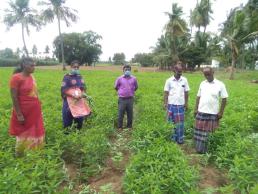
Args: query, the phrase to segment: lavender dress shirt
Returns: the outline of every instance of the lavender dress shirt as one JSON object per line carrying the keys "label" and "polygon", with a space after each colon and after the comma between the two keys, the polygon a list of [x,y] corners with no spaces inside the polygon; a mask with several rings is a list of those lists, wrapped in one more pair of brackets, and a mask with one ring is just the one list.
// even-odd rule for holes
{"label": "lavender dress shirt", "polygon": [[127,77],[123,75],[119,77],[118,77],[115,83],[115,86],[114,86],[117,91],[119,97],[123,98],[132,97],[134,96],[134,94],[138,87],[137,79],[133,76],[131,76]]}

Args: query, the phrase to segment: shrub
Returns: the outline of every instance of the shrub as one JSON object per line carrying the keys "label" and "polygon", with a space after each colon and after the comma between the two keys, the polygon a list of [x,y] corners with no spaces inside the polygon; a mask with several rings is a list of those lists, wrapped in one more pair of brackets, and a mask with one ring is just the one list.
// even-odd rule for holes
{"label": "shrub", "polygon": [[[2,167],[0,171],[1,174],[0,179],[0,193],[54,193],[58,193],[58,190],[61,189],[61,184],[68,181],[67,177],[63,168],[63,161],[57,156],[60,154],[60,150],[55,150],[51,148],[45,148],[44,150],[28,152],[25,157],[18,159],[13,157],[7,152],[4,157],[7,159],[8,157],[8,164],[5,160],[4,164],[4,168]],[[68,193],[66,187],[62,187],[63,193]],[[0,154],[3,156],[4,152]]]}
{"label": "shrub", "polygon": [[[233,165],[230,168],[229,172],[229,176],[233,183],[236,190],[242,193],[249,193],[251,188],[251,187],[256,186],[254,185],[258,183],[258,162],[257,164],[258,158],[258,154],[254,154],[257,156],[242,155],[238,156],[236,155],[233,161]],[[258,145],[257,147],[256,145],[256,149],[255,151],[257,152]]]}
{"label": "shrub", "polygon": [[91,129],[87,133],[87,135],[83,135],[79,133],[73,133],[63,139],[62,148],[63,149],[62,158],[68,163],[73,163],[77,165],[81,170],[81,174],[80,179],[87,180],[88,177],[93,175],[99,172],[100,168],[99,168],[103,163],[107,155],[108,145],[108,141],[106,136],[104,132],[100,129]]}
{"label": "shrub", "polygon": [[0,67],[13,67],[17,66],[20,62],[20,60],[18,59],[0,58]]}
{"label": "shrub", "polygon": [[50,66],[57,65],[60,63],[58,61],[51,59],[53,60],[38,60],[40,59],[36,60],[36,64],[40,66]]}
{"label": "shrub", "polygon": [[[21,61],[21,59],[11,58],[0,58],[0,67],[15,67],[19,65]],[[47,66],[58,65],[59,63],[59,62],[53,59],[42,60],[40,59],[36,59],[35,61],[37,65],[42,66]]]}
{"label": "shrub", "polygon": [[186,193],[190,191],[196,185],[197,177],[197,172],[194,168],[190,167],[186,158],[182,151],[175,144],[166,141],[161,138],[154,141],[152,145],[145,149],[141,151],[133,157],[132,161],[126,171],[124,182],[124,187],[125,193],[135,193],[139,194],[144,193],[154,194],[175,193]]}

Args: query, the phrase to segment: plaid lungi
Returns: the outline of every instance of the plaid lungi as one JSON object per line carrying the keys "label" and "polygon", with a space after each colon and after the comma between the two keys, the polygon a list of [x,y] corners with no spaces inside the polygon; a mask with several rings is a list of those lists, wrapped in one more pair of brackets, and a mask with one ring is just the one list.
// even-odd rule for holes
{"label": "plaid lungi", "polygon": [[194,137],[195,141],[195,147],[198,153],[206,153],[208,149],[208,140],[209,134],[215,130],[218,126],[219,122],[218,121],[217,115],[198,112],[196,116],[195,125]]}
{"label": "plaid lungi", "polygon": [[176,142],[179,143],[183,143],[184,139],[184,106],[182,105],[175,105],[169,104],[168,106],[167,113],[168,121],[173,123],[174,125],[175,123],[175,127],[176,128],[172,129],[172,135],[171,139]]}

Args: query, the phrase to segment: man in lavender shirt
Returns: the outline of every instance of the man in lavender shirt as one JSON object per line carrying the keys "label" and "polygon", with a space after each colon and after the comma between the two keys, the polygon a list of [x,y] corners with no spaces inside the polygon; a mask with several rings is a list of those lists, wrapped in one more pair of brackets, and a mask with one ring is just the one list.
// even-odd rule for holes
{"label": "man in lavender shirt", "polygon": [[134,94],[138,87],[137,79],[133,76],[131,74],[131,66],[127,65],[124,65],[123,68],[124,75],[118,77],[116,81],[114,86],[117,91],[119,99],[118,100],[118,130],[122,130],[123,126],[123,120],[125,111],[127,114],[127,127],[128,129],[132,129],[133,114],[133,110]]}

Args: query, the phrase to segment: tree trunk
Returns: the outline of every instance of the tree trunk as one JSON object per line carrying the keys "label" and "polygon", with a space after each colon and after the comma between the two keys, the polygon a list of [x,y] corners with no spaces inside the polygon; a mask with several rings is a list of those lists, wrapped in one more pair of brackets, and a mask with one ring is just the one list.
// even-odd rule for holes
{"label": "tree trunk", "polygon": [[[173,45],[173,55],[171,57],[172,58],[172,61],[178,61],[179,60],[179,57],[178,57],[178,52],[177,52],[176,44],[175,44],[175,40],[172,40],[173,42],[172,42],[172,45]],[[174,55],[174,56],[173,56]]]}
{"label": "tree trunk", "polygon": [[234,72],[236,64],[237,56],[237,52],[235,47],[237,46],[235,45],[234,44],[232,39],[231,42],[231,48],[232,60],[230,72],[230,76],[229,79],[232,80],[234,79]]}
{"label": "tree trunk", "polygon": [[62,59],[63,71],[67,70],[66,69],[64,57],[64,50],[63,37],[61,32],[60,19],[59,12],[57,15],[58,24],[59,34],[61,45],[61,51]]}
{"label": "tree trunk", "polygon": [[242,70],[246,69],[245,57],[242,55],[241,56],[241,68]]}
{"label": "tree trunk", "polygon": [[234,79],[234,69],[236,62],[235,56],[234,58],[232,54],[232,62],[230,71],[230,75],[229,79],[232,80]]}
{"label": "tree trunk", "polygon": [[26,46],[24,34],[24,26],[22,23],[22,38],[24,46],[24,50],[27,58],[28,57],[29,57],[28,51]]}

